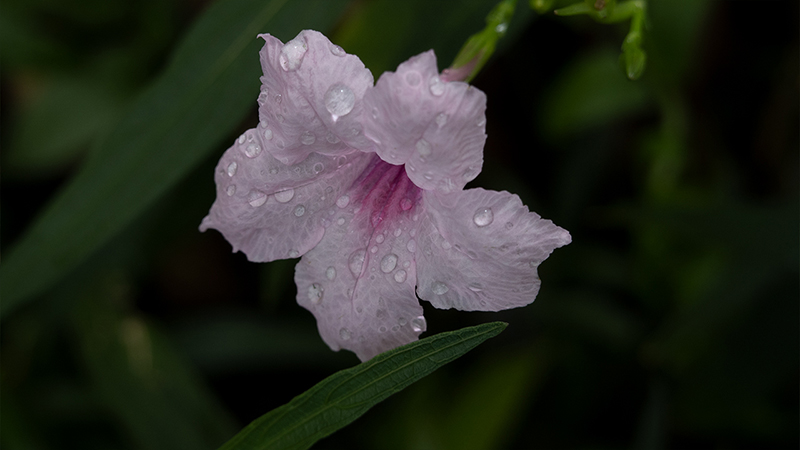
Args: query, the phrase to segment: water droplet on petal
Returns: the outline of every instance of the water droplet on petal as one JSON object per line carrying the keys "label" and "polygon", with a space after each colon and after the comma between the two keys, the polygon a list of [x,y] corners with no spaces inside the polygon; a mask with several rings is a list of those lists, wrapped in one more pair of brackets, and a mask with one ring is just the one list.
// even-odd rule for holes
{"label": "water droplet on petal", "polygon": [[312,304],[316,305],[320,303],[322,299],[324,290],[322,286],[316,283],[314,283],[309,286],[308,291],[308,297]]}
{"label": "water droplet on petal", "polygon": [[279,114],[277,114],[276,117],[279,123],[283,123],[285,119],[283,115]]}
{"label": "water droplet on petal", "polygon": [[412,239],[413,240],[409,240],[407,244],[407,250],[412,253],[414,253],[416,250],[416,242]]}
{"label": "water droplet on petal", "polygon": [[294,210],[294,214],[296,217],[300,217],[304,215],[306,211],[305,207],[302,205],[297,205]]}
{"label": "water droplet on petal", "polygon": [[315,135],[311,132],[310,131],[306,131],[301,134],[300,140],[303,145],[309,145],[313,144],[316,140],[316,139]]}
{"label": "water droplet on petal", "polygon": [[326,270],[325,274],[327,279],[331,281],[335,279],[336,275],[336,271],[335,267],[331,266],[329,266]]}
{"label": "water droplet on petal", "polygon": [[258,207],[264,204],[267,200],[267,195],[263,192],[256,190],[251,190],[248,196],[248,200],[249,204],[253,207]]}
{"label": "water droplet on petal", "polygon": [[264,139],[269,140],[271,140],[273,137],[273,131],[270,129],[265,129],[263,132]]}
{"label": "water droplet on petal", "polygon": [[479,227],[483,227],[487,226],[493,222],[493,212],[491,208],[487,207],[482,207],[477,210],[473,217],[473,222]]}
{"label": "water droplet on petal", "polygon": [[345,195],[344,195],[340,197],[336,200],[337,207],[344,208],[349,204],[349,196]]}
{"label": "water droplet on petal", "polygon": [[403,211],[406,211],[410,209],[413,205],[412,201],[407,198],[405,198],[400,201],[400,206]]}
{"label": "water droplet on petal", "polygon": [[435,96],[440,96],[444,93],[445,89],[445,84],[438,75],[435,75],[429,79],[429,88],[431,93]]}
{"label": "water droplet on petal", "polygon": [[451,248],[452,246],[449,241],[444,240],[441,245],[443,249],[447,250]]}
{"label": "water droplet on petal", "polygon": [[292,71],[298,69],[308,48],[307,44],[303,36],[299,36],[283,45],[279,58],[279,63],[284,71]]}
{"label": "water droplet on petal", "polygon": [[379,111],[377,107],[373,107],[372,112],[372,117],[375,121],[376,120],[378,119]]}
{"label": "water droplet on petal", "polygon": [[382,258],[380,265],[381,270],[385,273],[389,273],[394,270],[397,264],[398,258],[397,254],[389,253]]}
{"label": "water droplet on petal", "polygon": [[261,106],[262,106],[267,103],[268,96],[267,92],[261,92],[258,97],[257,100],[258,104]]}
{"label": "water droplet on petal", "polygon": [[295,258],[299,257],[299,251],[294,249],[291,249],[288,254],[290,258]]}
{"label": "water droplet on petal", "polygon": [[251,144],[248,144],[244,151],[246,156],[250,158],[254,158],[258,156],[261,152],[261,147],[258,145],[254,143],[249,143]]}
{"label": "water droplet on petal", "polygon": [[448,116],[444,113],[441,113],[436,116],[435,120],[438,127],[439,128],[441,128],[446,124]]}
{"label": "water droplet on petal", "polygon": [[329,47],[331,53],[336,56],[341,57],[346,55],[346,53],[344,49],[340,46],[331,43]]}
{"label": "water droplet on petal", "polygon": [[279,93],[275,95],[274,98],[275,103],[280,104],[282,101],[282,95]]}
{"label": "water droplet on petal", "polygon": [[374,254],[375,252],[376,254],[378,249],[377,246],[372,246],[374,247],[370,248],[370,252]]}
{"label": "water droplet on petal", "polygon": [[394,275],[394,278],[396,282],[401,283],[405,281],[407,277],[407,275],[406,271],[401,269],[402,270],[398,270]]}
{"label": "water droplet on petal", "polygon": [[486,121],[485,117],[482,117],[477,124],[478,127],[481,127],[485,125]]}
{"label": "water droplet on petal", "polygon": [[468,286],[469,289],[474,292],[481,292],[482,290],[482,285],[478,283],[470,283]]}
{"label": "water droplet on petal", "polygon": [[267,128],[268,124],[267,120],[260,120],[259,125],[262,128]]}
{"label": "water droplet on petal", "polygon": [[319,173],[324,170],[324,165],[321,163],[316,163],[313,167],[313,169],[315,173]]}
{"label": "water droplet on petal", "polygon": [[385,326],[381,326],[381,328],[380,326],[378,330],[379,332],[380,333],[385,333],[387,331],[387,327]]}
{"label": "water droplet on petal", "polygon": [[348,262],[349,268],[352,274],[357,278],[361,275],[364,263],[366,256],[366,251],[362,249],[354,252],[351,255]]}
{"label": "water droplet on petal", "polygon": [[275,175],[279,172],[279,169],[277,167],[273,167],[269,169],[270,174]]}
{"label": "water droplet on petal", "polygon": [[406,83],[411,86],[418,86],[421,81],[421,77],[419,73],[415,71],[410,71],[406,73],[405,78]]}
{"label": "water droplet on petal", "polygon": [[234,160],[233,162],[232,162],[228,165],[227,169],[227,173],[229,177],[233,177],[236,173],[238,165]]}
{"label": "water droplet on petal", "polygon": [[419,316],[413,319],[412,319],[410,323],[411,327],[414,332],[422,332],[426,330],[426,320],[423,316]]}
{"label": "water droplet on petal", "polygon": [[280,203],[286,203],[290,201],[294,196],[294,190],[291,188],[288,189],[283,191],[280,191],[274,194],[275,199]]}
{"label": "water droplet on petal", "polygon": [[510,229],[513,228],[514,224],[511,222],[506,222],[505,227],[506,229]]}
{"label": "water droplet on petal", "polygon": [[442,295],[448,292],[449,291],[449,287],[444,283],[438,281],[434,281],[431,286],[431,288],[434,294],[438,295]]}
{"label": "water droplet on petal", "polygon": [[228,196],[232,196],[235,194],[236,190],[236,186],[232,184],[227,187],[226,192]]}
{"label": "water droplet on petal", "polygon": [[344,225],[345,221],[345,219],[340,217],[341,218],[337,219],[337,224],[341,226],[342,225]]}
{"label": "water droplet on petal", "polygon": [[397,237],[399,237],[402,233],[402,229],[398,228],[394,231],[394,236]]}
{"label": "water droplet on petal", "polygon": [[340,139],[336,136],[332,134],[329,133],[327,137],[326,138],[327,142],[332,143],[330,144],[335,144],[340,142]]}
{"label": "water droplet on petal", "polygon": [[383,243],[385,239],[385,236],[383,234],[379,234],[376,238],[376,242],[379,244]]}
{"label": "water droplet on petal", "polygon": [[326,108],[333,118],[334,122],[340,117],[345,115],[351,112],[355,103],[355,96],[351,89],[342,83],[336,83],[329,88],[324,97],[324,101]]}
{"label": "water droplet on petal", "polygon": [[431,153],[431,147],[429,143],[424,139],[419,139],[416,143],[416,149],[420,156],[424,158],[425,157],[429,156]]}
{"label": "water droplet on petal", "polygon": [[238,141],[239,144],[243,144],[245,142],[246,138],[244,134],[243,134],[239,136]]}
{"label": "water droplet on petal", "polygon": [[351,332],[346,328],[341,328],[339,331],[339,335],[342,340],[349,340],[351,336]]}

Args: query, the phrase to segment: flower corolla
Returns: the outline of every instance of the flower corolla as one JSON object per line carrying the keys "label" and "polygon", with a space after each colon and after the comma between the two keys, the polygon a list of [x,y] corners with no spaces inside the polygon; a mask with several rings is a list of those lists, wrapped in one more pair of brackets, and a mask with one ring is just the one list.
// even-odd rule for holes
{"label": "flower corolla", "polygon": [[483,157],[486,97],[481,91],[461,81],[445,81],[439,76],[434,51],[422,53],[401,64],[395,72],[384,73],[376,83],[359,58],[349,54],[316,31],[305,30],[286,44],[266,33],[260,54],[263,73],[259,104],[259,124],[241,135],[222,157],[215,171],[217,197],[199,229],[218,229],[234,248],[255,262],[302,257],[295,270],[298,303],[315,315],[321,337],[334,350],[349,349],[362,360],[417,339],[427,326],[417,295],[436,307],[475,311],[494,311],[527,305],[534,300],[540,285],[536,267],[555,249],[570,242],[570,233],[528,210],[515,194],[463,187],[480,173]]}

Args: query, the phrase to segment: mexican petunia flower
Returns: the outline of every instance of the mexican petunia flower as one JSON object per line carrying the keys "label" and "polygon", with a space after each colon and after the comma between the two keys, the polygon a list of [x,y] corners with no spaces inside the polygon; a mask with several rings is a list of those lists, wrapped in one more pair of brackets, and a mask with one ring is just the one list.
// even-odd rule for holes
{"label": "mexican petunia flower", "polygon": [[306,30],[286,44],[269,35],[260,35],[266,42],[260,53],[263,74],[259,98],[259,125],[243,134],[222,156],[215,173],[217,198],[199,229],[217,228],[234,247],[255,262],[302,257],[295,270],[298,303],[314,314],[321,336],[333,350],[349,349],[362,360],[417,339],[427,326],[417,296],[437,307],[474,311],[494,311],[527,305],[535,299],[540,283],[536,268],[554,249],[570,243],[570,233],[528,210],[515,194],[463,187],[481,171],[485,131],[486,95],[462,81],[445,81],[439,76],[434,52],[428,51],[403,62],[394,73],[384,73],[376,83],[361,61],[317,32]]}

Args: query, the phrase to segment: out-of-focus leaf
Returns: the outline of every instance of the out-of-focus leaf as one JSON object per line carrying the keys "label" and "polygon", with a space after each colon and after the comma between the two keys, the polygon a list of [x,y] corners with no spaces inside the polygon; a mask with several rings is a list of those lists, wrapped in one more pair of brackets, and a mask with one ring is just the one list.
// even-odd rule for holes
{"label": "out-of-focus leaf", "polygon": [[[356,3],[348,20],[338,31],[334,40],[348,51],[359,56],[376,78],[385,71],[394,71],[399,63],[411,56],[431,49],[435,49],[440,69],[447,67],[470,36],[484,28],[485,18],[499,0],[442,0],[434,2],[426,0],[411,0],[400,2],[389,0]],[[520,8],[509,25],[506,38],[500,40],[498,47],[502,47],[512,41],[511,36],[521,31],[531,14],[529,8]]]}
{"label": "out-of-focus leaf", "polygon": [[22,111],[18,120],[16,133],[3,156],[8,177],[22,177],[26,178],[48,176],[76,161],[81,152],[87,148],[93,138],[112,123],[118,113],[121,98],[120,94],[94,80],[58,78],[48,85],[29,106]]}
{"label": "out-of-focus leaf", "polygon": [[351,361],[352,353],[332,353],[319,337],[318,331],[311,320],[306,323],[282,322],[269,322],[248,315],[216,314],[212,316],[192,319],[174,326],[172,335],[193,362],[206,373],[216,374],[224,372],[233,372],[256,368],[277,368],[291,366],[329,366],[338,362]]}
{"label": "out-of-focus leaf", "polygon": [[548,344],[540,341],[537,345],[487,358],[475,365],[474,372],[453,397],[452,406],[447,423],[446,448],[468,450],[506,448],[511,438],[510,433],[516,426],[523,410],[530,400],[531,392],[540,387],[544,377],[551,365]]}
{"label": "out-of-focus leaf", "polygon": [[506,324],[495,322],[435,335],[379,355],[365,363],[336,373],[286,404],[257,419],[228,442],[220,449],[306,449],[322,438],[345,426],[362,415],[371,407],[449,362],[461,356],[487,339],[496,336],[505,328]]}
{"label": "out-of-focus leaf", "polygon": [[163,336],[141,318],[120,312],[119,304],[124,304],[129,293],[129,285],[123,276],[101,274],[89,288],[77,294],[74,312],[74,327],[84,365],[100,403],[120,422],[139,448],[160,449],[190,448],[195,449],[214,448],[230,436],[235,430],[234,424],[192,371],[171,348]]}
{"label": "out-of-focus leaf", "polygon": [[614,50],[607,49],[594,52],[579,58],[557,78],[544,102],[540,115],[542,133],[551,138],[561,138],[604,125],[641,110],[647,106],[648,96],[644,86],[638,83],[633,83],[620,76],[617,63],[618,53]]}
{"label": "out-of-focus leaf", "polygon": [[95,150],[80,171],[47,207],[7,256],[0,270],[2,279],[0,311],[4,312],[48,288],[120,231],[216,148],[218,142],[236,126],[254,105],[259,81],[258,50],[262,43],[254,37],[261,32],[270,32],[285,41],[305,27],[325,30],[333,23],[344,5],[344,1],[228,0],[213,4],[198,21],[178,49],[163,76],[137,100],[117,126]]}

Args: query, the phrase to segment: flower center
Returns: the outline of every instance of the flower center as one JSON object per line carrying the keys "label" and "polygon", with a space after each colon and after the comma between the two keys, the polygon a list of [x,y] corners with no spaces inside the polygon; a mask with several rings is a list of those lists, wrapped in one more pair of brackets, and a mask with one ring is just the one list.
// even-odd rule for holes
{"label": "flower center", "polygon": [[371,225],[377,229],[385,221],[392,223],[398,216],[409,213],[413,206],[419,202],[422,191],[407,177],[404,165],[393,165],[385,162],[376,155],[355,183],[358,187],[358,195],[362,197],[360,213],[368,213]]}

